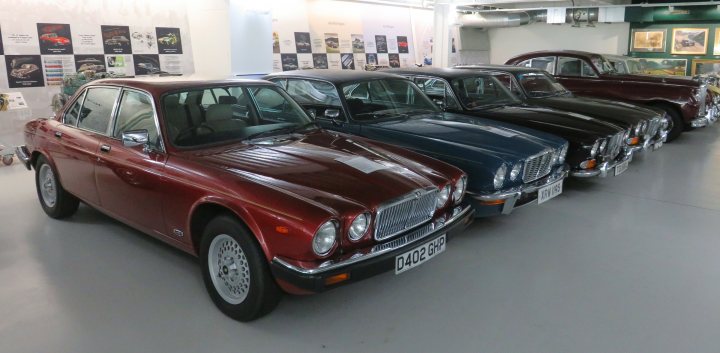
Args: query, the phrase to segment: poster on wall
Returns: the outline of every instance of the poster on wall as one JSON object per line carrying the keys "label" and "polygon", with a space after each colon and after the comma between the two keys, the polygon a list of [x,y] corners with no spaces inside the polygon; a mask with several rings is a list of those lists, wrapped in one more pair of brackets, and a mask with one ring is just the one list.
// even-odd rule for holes
{"label": "poster on wall", "polygon": [[156,39],[155,29],[151,28],[147,28],[133,27],[131,30],[131,35],[130,37],[131,45],[134,54],[158,54],[158,42]]}
{"label": "poster on wall", "polygon": [[633,29],[631,37],[632,42],[631,45],[631,52],[665,52],[666,50],[665,45],[666,29]]}
{"label": "poster on wall", "polygon": [[148,75],[155,74],[160,72],[160,62],[158,54],[133,54],[134,72],[135,75]]}
{"label": "poster on wall", "polygon": [[389,37],[387,40],[387,45],[388,53],[398,53],[398,42],[396,37]]}
{"label": "poster on wall", "polygon": [[718,74],[720,74],[720,59],[693,59],[692,62],[691,75]]}
{"label": "poster on wall", "polygon": [[182,43],[181,36],[179,28],[157,27],[156,30],[157,40],[159,52],[161,54],[182,54]]}
{"label": "poster on wall", "polygon": [[313,67],[317,69],[328,69],[328,61],[327,54],[319,54],[315,53],[317,54],[312,54],[313,60]]}
{"label": "poster on wall", "polygon": [[364,53],[365,51],[365,46],[363,36],[363,34],[351,34],[352,48],[353,53]]}
{"label": "poster on wall", "polygon": [[283,71],[287,71],[296,70],[299,68],[298,63],[298,59],[297,54],[281,54],[281,65]]}
{"label": "poster on wall", "polygon": [[17,22],[11,22],[9,23],[3,23],[3,30],[2,34],[3,38],[4,54],[22,55],[31,55],[40,54],[36,24],[35,23]]}
{"label": "poster on wall", "polygon": [[62,85],[64,76],[68,74],[73,74],[77,71],[75,70],[74,57],[71,55],[44,55],[42,58],[46,86],[58,86]]}
{"label": "poster on wall", "polygon": [[720,27],[715,29],[715,37],[713,49],[713,55],[720,55]]}
{"label": "poster on wall", "polygon": [[103,53],[104,50],[100,26],[80,23],[81,24],[73,24],[72,29],[72,42],[74,54],[92,54]]}
{"label": "poster on wall", "polygon": [[400,55],[398,54],[388,54],[388,66],[392,68],[400,68]]}
{"label": "poster on wall", "polygon": [[671,54],[682,54],[701,55],[705,55],[707,51],[707,43],[709,28],[673,28],[673,33],[672,40],[673,46],[671,49]]}
{"label": "poster on wall", "polygon": [[338,53],[340,52],[339,47],[339,37],[337,33],[324,33],[324,38],[326,50],[327,53]]}
{"label": "poster on wall", "polygon": [[313,59],[312,54],[297,54],[298,65],[299,69],[305,70],[308,69],[312,69],[313,67]]}
{"label": "poster on wall", "polygon": [[106,68],[107,72],[117,75],[126,76],[134,76],[134,68],[132,60],[132,55],[106,55]]}
{"label": "poster on wall", "polygon": [[105,62],[104,55],[100,54],[94,55],[75,55],[75,71],[79,73],[87,71],[100,72],[106,72]]}
{"label": "poster on wall", "polygon": [[377,53],[388,53],[388,49],[387,40],[385,35],[375,35],[375,44]]}
{"label": "poster on wall", "polygon": [[69,24],[37,23],[38,36],[41,54],[72,54],[73,52],[72,38]]}
{"label": "poster on wall", "polygon": [[378,58],[376,53],[367,53],[366,56],[366,61],[368,65],[378,65]]}
{"label": "poster on wall", "polygon": [[295,44],[297,53],[312,53],[311,47],[310,32],[295,32]]}
{"label": "poster on wall", "polygon": [[345,54],[341,54],[341,66],[343,70],[349,69],[350,70],[354,70],[355,68],[354,63],[354,59],[353,54],[349,53],[343,53]]}
{"label": "poster on wall", "polygon": [[181,55],[160,55],[160,69],[165,72],[172,74],[183,74],[183,61]]}
{"label": "poster on wall", "polygon": [[5,111],[18,109],[27,108],[27,105],[23,96],[21,92],[4,92],[0,94],[0,111]]}
{"label": "poster on wall", "polygon": [[407,37],[408,36],[397,36],[397,40],[398,52],[404,54],[410,53],[409,52],[409,43]]}
{"label": "poster on wall", "polygon": [[280,53],[280,41],[279,37],[278,32],[274,32],[272,33],[273,45],[273,53],[278,54],[276,53]]}
{"label": "poster on wall", "polygon": [[103,44],[105,54],[132,54],[132,49],[130,39],[130,32],[128,26],[116,26],[102,25],[101,28]]}
{"label": "poster on wall", "polygon": [[6,69],[8,77],[8,83],[10,88],[40,87],[44,87],[44,76],[41,68],[42,64],[40,55],[6,55],[5,57]]}
{"label": "poster on wall", "polygon": [[328,68],[333,70],[337,70],[341,69],[341,55],[339,54],[327,54],[328,60]]}
{"label": "poster on wall", "polygon": [[661,58],[640,58],[639,60],[642,72],[643,74],[660,75],[666,75],[685,76],[687,67],[687,59]]}

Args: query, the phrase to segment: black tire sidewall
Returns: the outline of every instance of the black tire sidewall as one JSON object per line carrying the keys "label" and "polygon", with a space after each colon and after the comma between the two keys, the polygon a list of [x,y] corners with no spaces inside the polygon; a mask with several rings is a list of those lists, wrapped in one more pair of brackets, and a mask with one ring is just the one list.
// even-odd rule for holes
{"label": "black tire sidewall", "polygon": [[664,110],[668,114],[672,120],[673,125],[672,129],[668,132],[667,143],[675,139],[680,136],[685,129],[686,129],[685,124],[678,112],[676,112],[674,108],[669,107],[665,106],[659,106],[659,108]]}
{"label": "black tire sidewall", "polygon": [[[268,268],[267,261],[249,230],[234,217],[227,215],[221,215],[210,221],[203,232],[203,236],[201,240],[199,257],[204,283],[211,298],[217,307],[224,313],[235,320],[244,321],[250,321],[262,315],[274,307],[277,301],[277,291],[276,286]],[[210,245],[215,237],[224,233],[237,241],[246,256],[250,269],[250,286],[249,291],[244,301],[238,304],[230,304],[221,297],[214,285],[209,270],[208,262]]]}

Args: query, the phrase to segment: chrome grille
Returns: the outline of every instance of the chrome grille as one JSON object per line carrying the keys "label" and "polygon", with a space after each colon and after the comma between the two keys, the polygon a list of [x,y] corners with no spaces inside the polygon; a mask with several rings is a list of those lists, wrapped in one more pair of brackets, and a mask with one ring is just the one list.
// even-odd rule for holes
{"label": "chrome grille", "polygon": [[553,151],[546,151],[539,155],[530,158],[525,162],[523,170],[523,182],[526,183],[534,181],[547,175],[551,170],[554,157]]}
{"label": "chrome grille", "polygon": [[661,119],[659,118],[654,118],[650,120],[648,128],[646,134],[646,139],[650,139],[656,136],[660,129]]}
{"label": "chrome grille", "polygon": [[622,148],[622,140],[625,132],[622,132],[612,136],[608,140],[608,144],[606,148],[604,156],[606,161],[612,160],[616,158],[620,152]]}
{"label": "chrome grille", "polygon": [[435,211],[436,200],[438,191],[437,187],[417,190],[400,198],[400,199],[379,207],[377,213],[374,236],[376,240],[384,240],[416,226],[430,219]]}

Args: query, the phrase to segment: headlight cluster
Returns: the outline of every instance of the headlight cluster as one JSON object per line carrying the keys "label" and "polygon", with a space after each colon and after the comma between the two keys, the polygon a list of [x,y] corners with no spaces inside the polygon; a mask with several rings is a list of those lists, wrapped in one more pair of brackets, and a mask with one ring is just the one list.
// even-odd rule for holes
{"label": "headlight cluster", "polygon": [[321,225],[316,232],[313,238],[312,243],[312,247],[315,254],[322,257],[328,255],[332,250],[335,246],[337,241],[337,232],[338,234],[337,223],[333,220],[329,220]]}
{"label": "headlight cluster", "polygon": [[369,227],[370,221],[370,217],[371,219],[370,213],[366,212],[357,216],[353,221],[350,226],[348,234],[349,239],[353,241],[357,241],[363,237],[366,233]]}
{"label": "headlight cluster", "polygon": [[560,164],[564,163],[568,149],[568,144],[564,144],[562,148],[556,152],[554,159],[554,164]]}
{"label": "headlight cluster", "polygon": [[590,157],[593,158],[598,154],[600,145],[601,143],[601,139],[597,139],[591,148],[590,153]]}
{"label": "headlight cluster", "polygon": [[503,186],[505,179],[506,174],[507,172],[507,168],[505,164],[502,164],[497,170],[494,177],[493,184],[495,188],[495,189],[499,189]]}
{"label": "headlight cluster", "polygon": [[436,201],[436,209],[438,209],[446,205],[450,197],[451,189],[450,185],[445,185],[438,193]]}
{"label": "headlight cluster", "polygon": [[647,121],[643,121],[639,123],[638,123],[636,127],[635,128],[635,136],[640,136],[644,135],[648,128],[648,124]]}
{"label": "headlight cluster", "polygon": [[513,167],[510,172],[510,179],[511,181],[515,181],[518,177],[520,174],[522,167],[522,163],[518,162]]}
{"label": "headlight cluster", "polygon": [[460,202],[462,199],[466,190],[467,182],[467,177],[465,176],[461,176],[455,184],[453,191],[452,196],[453,201],[456,203]]}

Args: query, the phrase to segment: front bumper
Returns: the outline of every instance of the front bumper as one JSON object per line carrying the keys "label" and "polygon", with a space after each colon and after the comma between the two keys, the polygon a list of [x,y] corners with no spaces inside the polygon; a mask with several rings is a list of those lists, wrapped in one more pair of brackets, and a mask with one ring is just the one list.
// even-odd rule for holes
{"label": "front bumper", "polygon": [[475,217],[481,217],[492,216],[502,214],[509,214],[515,209],[533,203],[537,200],[537,194],[539,189],[553,184],[558,181],[562,180],[568,176],[569,167],[565,164],[556,167],[546,176],[538,180],[516,187],[487,194],[478,194],[468,191],[467,193],[475,209]]}
{"label": "front bumper", "polygon": [[[273,274],[279,282],[288,284],[294,288],[302,291],[315,293],[346,284],[354,282],[394,269],[396,256],[412,249],[419,245],[433,240],[445,235],[449,239],[466,228],[471,223],[473,214],[471,205],[464,203],[451,211],[439,216],[419,227],[385,242],[374,246],[358,250],[353,253],[344,254],[341,259],[333,261],[327,261],[320,264],[301,263],[297,261],[280,257],[273,258],[270,266]],[[326,284],[326,279],[343,274],[349,275],[347,280],[333,284]]]}
{"label": "front bumper", "polygon": [[26,146],[25,145],[21,145],[16,148],[15,153],[18,158],[28,170],[31,170],[31,161],[30,154]]}
{"label": "front bumper", "polygon": [[612,170],[618,165],[625,162],[629,162],[632,160],[633,152],[630,148],[623,153],[622,158],[616,158],[615,160],[611,161],[604,162],[595,168],[586,170],[574,170],[570,172],[571,176],[579,178],[584,178],[599,177],[603,178],[608,176],[611,170]]}
{"label": "front bumper", "polygon": [[690,127],[695,128],[705,127],[711,125],[717,121],[720,116],[720,109],[716,106],[711,107],[713,108],[708,109],[704,116],[700,116],[690,121]]}

